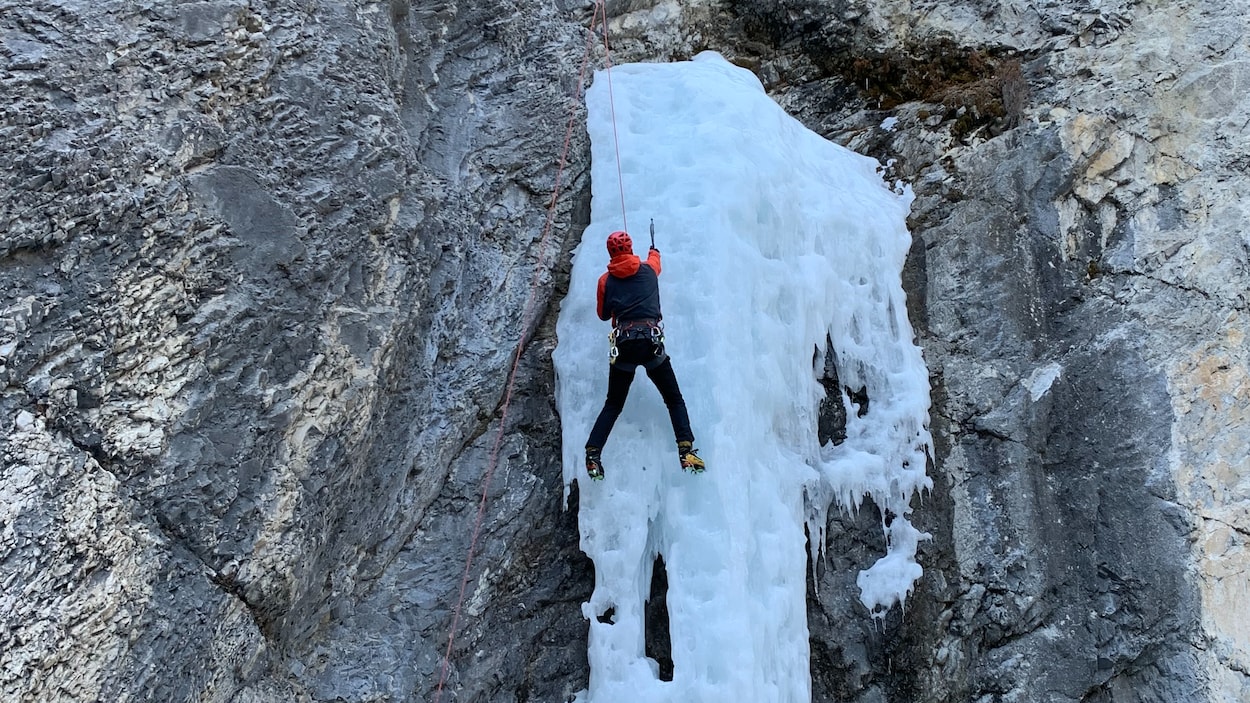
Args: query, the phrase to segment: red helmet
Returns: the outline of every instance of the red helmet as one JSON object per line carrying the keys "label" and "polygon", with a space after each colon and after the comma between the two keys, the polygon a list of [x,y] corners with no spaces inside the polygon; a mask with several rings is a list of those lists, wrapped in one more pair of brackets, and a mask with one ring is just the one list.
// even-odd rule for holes
{"label": "red helmet", "polygon": [[609,255],[614,257],[620,254],[628,254],[632,253],[632,241],[628,233],[621,231],[615,231],[608,236],[606,244]]}

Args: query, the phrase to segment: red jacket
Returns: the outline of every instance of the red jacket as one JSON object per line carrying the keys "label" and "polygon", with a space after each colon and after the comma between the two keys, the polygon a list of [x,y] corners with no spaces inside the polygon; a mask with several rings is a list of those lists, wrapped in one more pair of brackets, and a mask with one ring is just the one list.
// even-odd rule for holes
{"label": "red jacket", "polygon": [[661,258],[658,250],[650,249],[645,265],[635,254],[619,254],[610,259],[607,272],[600,277],[597,289],[597,312],[601,320],[612,320],[614,325],[627,321],[645,319],[658,320],[662,318],[659,299],[658,276],[661,270]]}

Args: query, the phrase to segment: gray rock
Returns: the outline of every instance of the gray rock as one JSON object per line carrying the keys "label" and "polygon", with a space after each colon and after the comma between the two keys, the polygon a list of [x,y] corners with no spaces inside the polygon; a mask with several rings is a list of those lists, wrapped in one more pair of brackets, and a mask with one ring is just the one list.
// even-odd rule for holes
{"label": "gray rock", "polygon": [[[550,237],[542,235],[591,3],[147,2],[11,2],[0,15],[0,382],[0,620],[0,696],[6,700],[399,701],[564,701],[587,684],[583,615],[594,572],[576,547],[576,497],[565,507],[550,361],[558,299],[567,289],[569,251],[588,219],[587,141],[576,129]],[[710,47],[757,72],[776,100],[818,133],[878,158],[916,191],[905,286],[933,380],[934,490],[916,509],[925,575],[905,605],[878,628],[857,602],[853,575],[882,551],[882,518],[872,506],[830,519],[828,552],[813,566],[808,599],[815,701],[1208,701],[1250,698],[1250,633],[1245,629],[1250,427],[1250,224],[1245,197],[1248,53],[1241,7],[1205,4],[862,2],[794,0],[680,2],[608,2],[615,62],[683,59]],[[826,407],[821,436],[838,442],[838,414]],[[513,386],[508,375],[519,340],[528,340]]]}

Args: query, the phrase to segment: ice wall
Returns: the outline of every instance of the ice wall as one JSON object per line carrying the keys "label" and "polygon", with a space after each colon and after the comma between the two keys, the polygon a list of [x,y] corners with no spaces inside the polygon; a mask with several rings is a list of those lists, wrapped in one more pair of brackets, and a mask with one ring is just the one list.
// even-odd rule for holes
{"label": "ice wall", "polygon": [[[890,552],[859,578],[865,608],[878,613],[903,599],[922,570],[913,557],[919,534],[907,519],[913,494],[926,486],[928,376],[908,322],[899,275],[911,239],[904,225],[911,196],[882,182],[877,162],[830,143],[789,117],[766,95],[756,77],[709,52],[688,63],[622,65],[598,74],[587,96],[592,153],[592,218],[575,256],[569,296],[561,303],[555,359],[566,483],[579,482],[581,545],[595,563],[596,588],[584,610],[590,624],[591,684],[580,700],[593,702],[708,701],[793,702],[811,699],[805,612],[806,525],[820,537],[830,504],[857,507],[866,493],[890,513]],[[608,325],[595,315],[595,286],[608,258],[603,244],[608,232],[629,227],[638,253],[645,255],[648,222],[654,219],[664,262],[660,278],[668,347],[709,472],[698,477],[681,473],[664,403],[641,371],[604,453],[607,480],[592,484],[584,473],[582,447],[606,393]],[[849,406],[846,441],[838,446],[819,447],[815,423],[824,391],[817,379],[827,339],[832,340],[843,385],[868,391],[871,411],[861,417]],[[657,553],[666,561],[674,680],[659,682],[655,663],[644,656],[643,610]]]}

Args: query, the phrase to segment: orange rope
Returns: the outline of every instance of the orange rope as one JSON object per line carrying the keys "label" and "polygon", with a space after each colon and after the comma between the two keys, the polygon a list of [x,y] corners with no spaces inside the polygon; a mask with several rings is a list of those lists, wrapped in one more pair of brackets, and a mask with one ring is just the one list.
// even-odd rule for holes
{"label": "orange rope", "polygon": [[[538,282],[536,277],[530,287],[522,317],[522,329],[509,374],[503,401],[498,428],[490,456],[487,471],[483,477],[481,497],[460,586],[458,599],[453,612],[453,618],[434,699],[435,703],[439,703],[449,670],[450,659],[471,573],[471,569],[481,531],[484,515],[488,500],[488,489],[496,467],[520,360],[526,344],[527,333],[533,323],[534,307]],[[545,263],[547,259],[546,248],[555,218],[555,212],[577,114],[576,100],[572,105],[560,156],[553,190],[539,246],[540,263]],[[603,1],[599,0],[590,25],[585,53],[579,73],[576,94],[577,100],[581,98],[592,45],[595,23],[602,10],[606,34],[606,10],[603,6]]]}

